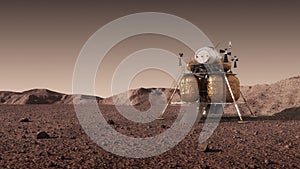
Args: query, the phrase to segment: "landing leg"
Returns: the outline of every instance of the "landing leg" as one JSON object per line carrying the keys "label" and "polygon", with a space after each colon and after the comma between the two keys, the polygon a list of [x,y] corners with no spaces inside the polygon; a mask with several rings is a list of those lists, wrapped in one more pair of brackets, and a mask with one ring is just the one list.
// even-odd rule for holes
{"label": "landing leg", "polygon": [[253,118],[254,117],[258,117],[254,114],[256,113],[253,113],[249,105],[244,96],[242,92],[240,90],[240,95],[242,96],[243,100],[245,103]]}
{"label": "landing leg", "polygon": [[206,116],[207,114],[208,106],[210,106],[206,103],[201,103],[200,101],[198,111],[198,115],[196,121],[196,122],[200,122],[200,120],[202,116]]}
{"label": "landing leg", "polygon": [[240,119],[240,121],[243,121],[240,111],[236,102],[231,88],[228,80],[225,74],[225,81],[228,88],[231,96],[233,100],[234,105]]}
{"label": "landing leg", "polygon": [[168,106],[170,105],[173,98],[176,92],[179,87],[180,83],[178,83],[176,87],[172,93],[171,97],[170,98],[163,110],[159,117],[156,119],[161,120],[165,119],[163,117],[163,116]]}
{"label": "landing leg", "polygon": [[159,117],[158,116],[157,120],[162,120],[164,119],[163,116],[168,106],[170,105],[173,98],[176,92],[180,85],[180,82],[183,76],[184,70],[183,68],[182,71],[181,71],[179,76],[178,81],[173,81],[172,87],[173,85],[177,85],[176,86],[173,92],[172,93],[170,98],[163,110]]}

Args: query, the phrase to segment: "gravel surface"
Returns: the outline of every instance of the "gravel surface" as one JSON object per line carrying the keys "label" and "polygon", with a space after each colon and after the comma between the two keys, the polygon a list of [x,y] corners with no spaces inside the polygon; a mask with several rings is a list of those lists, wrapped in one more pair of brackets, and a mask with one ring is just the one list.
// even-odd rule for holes
{"label": "gravel surface", "polygon": [[[281,118],[284,116],[264,117],[261,116],[256,118],[244,117],[247,123],[243,124],[238,124],[238,117],[223,115],[221,122],[211,137],[203,145],[199,146],[198,142],[199,134],[203,126],[204,118],[201,119],[199,123],[195,124],[187,137],[172,149],[158,156],[146,158],[127,158],[115,155],[104,150],[88,138],[79,124],[74,109],[72,105],[0,105],[0,168],[300,168],[300,123],[299,119],[287,118]],[[118,114],[114,106],[106,105],[101,105],[101,110],[107,120],[112,127],[119,132],[132,137],[147,137],[154,136],[168,129],[177,117],[178,111],[178,106],[170,106],[167,110],[164,120],[156,120],[152,122],[143,124],[131,122]],[[37,135],[42,132],[50,136],[42,139],[37,139]],[[27,119],[26,122],[21,122],[21,119]]]}

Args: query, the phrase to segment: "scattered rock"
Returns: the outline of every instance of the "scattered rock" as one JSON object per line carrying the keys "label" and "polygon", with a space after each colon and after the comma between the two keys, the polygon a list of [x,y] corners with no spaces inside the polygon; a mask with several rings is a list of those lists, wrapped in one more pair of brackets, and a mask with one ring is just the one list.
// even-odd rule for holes
{"label": "scattered rock", "polygon": [[293,145],[294,144],[290,143],[284,146],[286,147],[284,148],[288,149],[293,147]]}
{"label": "scattered rock", "polygon": [[56,164],[58,163],[53,162],[50,162],[50,165],[49,163],[48,167],[52,167],[56,168],[60,167]]}
{"label": "scattered rock", "polygon": [[115,122],[113,120],[109,119],[107,122],[109,123],[107,124],[114,125],[115,125]]}
{"label": "scattered rock", "polygon": [[199,144],[198,149],[203,152],[207,152],[209,150],[208,145],[207,143],[201,143],[203,144]]}
{"label": "scattered rock", "polygon": [[259,168],[254,164],[250,164],[248,167],[248,168],[252,169]]}
{"label": "scattered rock", "polygon": [[270,160],[266,159],[265,158],[264,162],[267,166],[268,165],[270,164]]}
{"label": "scattered rock", "polygon": [[236,139],[240,139],[242,137],[234,135],[233,136],[232,138]]}
{"label": "scattered rock", "polygon": [[53,156],[54,154],[49,151],[46,152],[48,156]]}
{"label": "scattered rock", "polygon": [[176,163],[175,168],[183,167],[180,165],[180,164]]}
{"label": "scattered rock", "polygon": [[19,120],[21,121],[19,122],[29,122],[29,119],[27,118],[23,118]]}
{"label": "scattered rock", "polygon": [[165,124],[161,125],[161,128],[165,128],[163,129],[167,128],[167,125],[163,125]]}
{"label": "scattered rock", "polygon": [[50,138],[49,134],[44,131],[40,132],[39,132],[36,137],[38,139],[49,139]]}
{"label": "scattered rock", "polygon": [[69,157],[65,157],[63,154],[60,158],[60,160],[71,160],[71,158]]}

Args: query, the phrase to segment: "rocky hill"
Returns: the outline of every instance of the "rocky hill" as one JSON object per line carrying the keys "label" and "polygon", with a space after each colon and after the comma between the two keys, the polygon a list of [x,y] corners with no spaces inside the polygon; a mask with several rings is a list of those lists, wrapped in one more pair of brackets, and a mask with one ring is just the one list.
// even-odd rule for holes
{"label": "rocky hill", "polygon": [[[295,108],[300,107],[300,76],[289,78],[288,79],[282,80],[273,84],[269,84],[249,86],[245,86],[241,88],[242,93],[244,94],[252,110],[257,113],[263,115],[270,115],[279,112],[283,111],[289,108]],[[245,110],[244,106],[242,110]]]}
{"label": "rocky hill", "polygon": [[[46,89],[34,89],[22,92],[1,91],[0,92],[0,103],[3,104],[17,104],[21,105],[26,104],[73,104],[73,99],[75,104],[80,104],[89,103],[91,99],[95,97],[96,96],[78,95],[69,95],[56,92]],[[98,97],[96,97],[97,101],[98,102],[102,100],[102,98]]]}
{"label": "rocky hill", "polygon": [[[242,86],[241,90],[247,101],[252,111],[259,115],[272,115],[276,113],[281,112],[287,109],[300,107],[300,76],[298,76],[279,81],[273,84],[265,84],[250,86]],[[140,89],[131,90],[109,98],[104,99],[101,103],[108,104],[113,104],[113,98],[116,105],[130,105],[128,104],[137,105],[144,105],[149,106],[149,94],[154,93],[158,94],[163,92],[167,98],[170,98],[173,90],[171,89],[161,89],[151,88],[147,89],[143,88],[138,88]],[[243,113],[250,113],[246,106],[243,102],[241,96],[239,100],[240,108]],[[225,107],[225,113],[235,113],[234,106],[230,105]],[[172,101],[172,102],[176,102],[180,101],[179,91],[177,91]]]}
{"label": "rocky hill", "polygon": [[[158,95],[162,95],[164,94],[166,99],[169,100],[174,90],[173,89],[159,88],[138,88],[140,89],[135,89],[127,91],[117,95],[104,99],[101,103],[106,104],[125,105],[133,105],[137,106],[139,105],[143,105],[150,106],[149,97],[151,94]],[[173,97],[173,101],[180,101],[180,97],[178,89]]]}
{"label": "rocky hill", "polygon": [[[259,115],[272,115],[290,108],[296,108],[300,107],[300,76],[298,76],[279,81],[273,84],[266,84],[250,86],[242,86],[241,90],[248,102],[253,112],[257,113]],[[56,92],[46,89],[33,89],[22,92],[16,92],[4,91],[0,92],[0,104],[74,104],[83,104],[90,103],[95,96],[79,95],[69,95]],[[150,106],[149,97],[151,94],[158,95],[164,94],[168,100],[169,99],[174,89],[156,88],[141,88],[137,89],[131,90],[105,99],[96,96],[96,101],[100,104],[133,105],[137,106],[142,105],[147,107]],[[234,107],[229,105],[225,109],[226,113],[235,113]],[[176,91],[172,102],[176,102],[180,101],[179,91]],[[245,105],[241,103],[241,111],[245,113],[248,111]],[[239,101],[240,102],[242,101],[241,97]]]}

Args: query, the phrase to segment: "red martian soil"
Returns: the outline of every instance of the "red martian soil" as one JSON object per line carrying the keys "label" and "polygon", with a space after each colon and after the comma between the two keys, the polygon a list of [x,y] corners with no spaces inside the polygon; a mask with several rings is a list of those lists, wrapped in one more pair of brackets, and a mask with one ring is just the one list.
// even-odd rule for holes
{"label": "red martian soil", "polygon": [[[81,127],[72,104],[88,104],[93,96],[79,95],[67,95],[44,89],[34,89],[20,93],[12,92],[0,92],[0,168],[300,168],[300,77],[294,77],[269,85],[243,86],[242,90],[252,110],[257,113],[258,117],[251,117],[245,106],[241,105],[243,116],[247,123],[239,124],[238,119],[232,105],[226,106],[225,111],[220,123],[214,133],[203,145],[199,146],[198,139],[205,120],[205,116],[195,124],[185,139],[169,151],[157,156],[145,158],[129,158],[118,156],[104,150],[91,140]],[[143,124],[130,121],[121,116],[112,103],[112,98],[96,98],[101,111],[112,127],[120,133],[133,137],[147,137],[154,136],[165,131],[172,125],[178,114],[179,105],[172,105],[168,107],[164,120],[157,120]],[[148,95],[156,89],[146,89],[142,88],[115,96],[118,105],[134,104],[138,108],[143,110],[149,108]],[[171,93],[171,89],[161,89],[168,98]],[[174,101],[179,101],[178,92],[175,96]],[[129,102],[125,100],[125,96],[129,96]]]}

